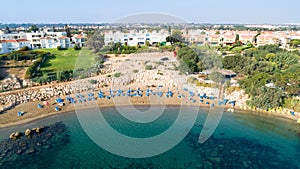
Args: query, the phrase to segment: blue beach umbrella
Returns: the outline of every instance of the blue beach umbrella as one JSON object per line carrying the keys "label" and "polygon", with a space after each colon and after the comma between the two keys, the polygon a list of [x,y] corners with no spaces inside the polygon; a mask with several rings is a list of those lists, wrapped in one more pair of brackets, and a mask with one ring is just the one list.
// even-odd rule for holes
{"label": "blue beach umbrella", "polygon": [[118,93],[121,94],[124,92],[120,89],[118,89]]}
{"label": "blue beach umbrella", "polygon": [[18,112],[18,114],[17,112],[18,116],[22,116],[23,114],[23,112]]}
{"label": "blue beach umbrella", "polygon": [[55,101],[58,103],[62,103],[63,101],[63,99],[59,98],[58,97]]}
{"label": "blue beach umbrella", "polygon": [[44,107],[40,104],[38,104],[38,108],[40,108],[40,109]]}

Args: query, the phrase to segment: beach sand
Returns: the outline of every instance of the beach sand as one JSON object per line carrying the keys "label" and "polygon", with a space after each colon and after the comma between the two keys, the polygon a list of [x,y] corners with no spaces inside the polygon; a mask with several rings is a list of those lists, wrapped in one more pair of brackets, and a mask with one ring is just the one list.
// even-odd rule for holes
{"label": "beach sand", "polygon": [[[60,106],[55,102],[55,98],[48,101],[49,105],[39,109],[36,105],[43,103],[39,101],[30,102],[19,105],[3,114],[0,115],[0,128],[3,128],[11,126],[18,125],[41,119],[49,116],[68,112],[75,111],[79,109],[100,108],[119,106],[126,106],[130,105],[141,106],[146,106],[153,105],[157,106],[161,105],[172,106],[199,106],[203,108],[209,108],[213,102],[217,106],[217,100],[208,100],[204,99],[204,103],[199,103],[199,97],[197,96],[192,97],[192,100],[196,100],[196,102],[189,101],[187,98],[188,97],[179,99],[177,98],[176,89],[171,89],[175,96],[168,98],[164,94],[162,97],[156,96],[158,95],[148,97],[144,94],[146,89],[141,89],[144,91],[142,97],[129,97],[125,96],[115,97],[108,100],[106,99],[97,99],[94,101],[88,101],[84,103],[80,103],[72,104],[64,100],[65,106]],[[241,113],[254,113],[258,115],[267,115],[279,117],[292,120],[296,122],[298,118],[297,116],[292,116],[288,114],[284,113],[273,113],[262,111],[257,111],[242,109],[235,106],[235,111]],[[21,111],[26,113],[22,116],[17,116],[17,112]],[[223,108],[225,113],[228,108],[233,108],[230,106],[220,107]],[[56,113],[55,109],[56,105],[62,109]],[[109,89],[105,87],[102,91],[107,94]],[[87,93],[80,93],[83,95],[87,97]],[[157,89],[155,88],[150,89],[154,91]],[[210,104],[205,104],[206,102],[210,102]],[[95,98],[97,92],[95,90]],[[66,99],[66,97],[62,97],[60,98]],[[187,91],[185,95],[188,96]]]}
{"label": "beach sand", "polygon": [[[55,88],[59,86],[72,86],[72,84],[83,83],[81,87],[87,88],[87,86],[91,84],[85,83],[92,79],[98,80],[98,84],[93,87],[96,91],[92,91],[96,97],[99,90],[107,94],[109,93],[109,87],[103,87],[99,84],[103,82],[116,90],[116,88],[121,87],[124,91],[131,87],[134,91],[138,86],[144,91],[142,97],[127,97],[125,96],[113,98],[109,100],[105,99],[96,99],[96,101],[72,104],[65,102],[65,106],[58,106],[62,109],[56,113],[55,107],[59,105],[55,102],[56,96],[52,96],[51,100],[46,100],[49,102],[49,106],[45,106],[39,110],[37,104],[44,104],[40,101],[31,101],[27,103],[23,103],[16,106],[0,115],[0,128],[21,124],[40,119],[49,116],[66,112],[74,111],[78,109],[84,109],[96,107],[102,108],[105,107],[135,105],[160,105],[177,106],[184,105],[191,106],[210,107],[211,105],[204,104],[208,101],[212,104],[213,100],[204,100],[203,104],[199,102],[199,97],[195,95],[192,99],[196,102],[188,101],[187,98],[177,99],[177,87],[181,88],[181,83],[185,83],[188,77],[181,75],[175,70],[171,70],[173,64],[178,64],[178,62],[174,56],[170,53],[161,53],[157,54],[149,54],[127,55],[124,57],[116,57],[112,54],[109,59],[111,66],[107,68],[110,72],[122,72],[122,76],[118,78],[111,78],[107,77],[107,74],[96,77],[70,82],[48,85],[32,87],[31,90],[37,93],[41,92],[40,89],[45,89],[49,87]],[[227,95],[226,98],[237,101],[237,106],[233,109],[242,111],[238,111],[247,113],[252,112],[260,114],[276,116],[290,119],[296,122],[298,120],[300,113],[292,117],[288,112],[282,113],[271,113],[263,111],[255,111],[246,109],[246,106],[242,106],[248,98],[246,96],[243,92]],[[164,87],[158,90],[163,90],[164,94],[161,98],[157,96],[152,96],[148,97],[144,94],[147,88],[146,85],[153,85],[157,86],[162,84]],[[200,92],[216,96],[211,89],[195,87],[198,90],[193,92]],[[171,98],[166,98],[165,94],[169,85],[170,89],[175,95]],[[11,94],[16,94],[25,90],[11,91],[13,92],[0,93],[0,97]],[[156,70],[143,70],[146,64],[156,67]],[[161,63],[161,58],[167,56],[168,56],[169,60]],[[19,116],[16,114],[20,111],[25,112],[24,116]],[[185,92],[180,89],[180,94],[189,95],[187,91]],[[83,90],[86,92],[82,93],[87,99],[87,90]],[[151,90],[155,92],[159,89],[152,87]],[[132,73],[132,70],[138,70],[140,73]],[[71,96],[75,99],[75,90]],[[232,106],[226,106],[224,110],[225,111]],[[215,100],[213,104],[218,105],[216,100]],[[66,94],[61,98],[66,99]],[[134,79],[134,83],[130,81]]]}

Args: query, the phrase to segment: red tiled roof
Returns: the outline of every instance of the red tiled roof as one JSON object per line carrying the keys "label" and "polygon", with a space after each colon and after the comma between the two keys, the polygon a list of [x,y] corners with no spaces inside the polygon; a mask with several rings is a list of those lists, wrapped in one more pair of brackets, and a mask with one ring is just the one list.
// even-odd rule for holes
{"label": "red tiled roof", "polygon": [[78,39],[84,38],[82,35],[78,35],[77,37],[74,37]]}
{"label": "red tiled roof", "polygon": [[24,42],[30,42],[28,40],[24,39],[20,39],[16,40],[0,40],[0,43],[11,43]]}
{"label": "red tiled roof", "polygon": [[18,39],[17,42],[30,42],[26,39]]}
{"label": "red tiled roof", "polygon": [[65,36],[61,36],[61,37],[58,38],[60,39],[65,39],[69,38]]}
{"label": "red tiled roof", "polygon": [[17,40],[4,40],[7,42],[17,42]]}

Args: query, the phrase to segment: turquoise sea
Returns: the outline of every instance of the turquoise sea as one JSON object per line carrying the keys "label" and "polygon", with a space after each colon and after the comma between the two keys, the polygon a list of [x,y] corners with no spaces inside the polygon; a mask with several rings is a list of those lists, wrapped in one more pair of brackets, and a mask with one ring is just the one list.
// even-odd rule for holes
{"label": "turquoise sea", "polygon": [[[226,168],[230,169],[251,168],[273,168],[286,169],[300,168],[300,126],[294,122],[289,120],[262,115],[247,113],[224,113],[222,118],[212,137],[202,144],[198,142],[199,136],[208,113],[208,109],[200,108],[196,121],[188,135],[178,144],[174,147],[166,152],[152,157],[144,158],[134,158],[124,157],[113,154],[97,145],[86,133],[81,126],[76,113],[72,112],[54,116],[26,124],[0,129],[0,152],[0,168],[28,168],[32,169],[37,168],[51,168],[55,169],[64,168],[157,168],[180,168],[184,169],[191,168]],[[148,123],[138,123],[130,121],[119,114],[116,108],[109,108],[101,109],[103,117],[115,130],[124,135],[136,138],[146,138],[158,135],[171,127],[178,116],[179,107],[166,107],[166,108],[161,116],[152,122]],[[7,139],[12,132],[43,126],[49,126],[56,123],[60,135],[49,134],[42,138],[38,136],[31,138],[24,138],[26,144],[15,144]],[[108,137],[98,126],[94,129],[99,137]],[[159,149],[159,147],[140,148],[141,153],[150,149]],[[8,149],[14,153],[11,153],[5,148],[9,143],[15,146]],[[135,107],[142,111],[147,110],[149,107]],[[185,112],[187,114],[194,109],[186,107]],[[26,149],[21,151],[22,147],[26,146],[31,147],[30,150]],[[158,111],[161,107],[155,107],[153,111]],[[95,113],[91,111],[85,115],[90,117],[90,113]],[[49,129],[44,135],[53,131]],[[120,139],[118,145],[124,144]],[[123,110],[127,110],[125,106]]]}

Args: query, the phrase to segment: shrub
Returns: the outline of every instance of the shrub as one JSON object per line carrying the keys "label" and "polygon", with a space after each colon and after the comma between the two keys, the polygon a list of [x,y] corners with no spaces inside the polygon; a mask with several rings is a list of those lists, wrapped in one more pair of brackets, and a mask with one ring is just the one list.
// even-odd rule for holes
{"label": "shrub", "polygon": [[57,50],[61,51],[59,50],[67,50],[67,48],[63,48],[60,46],[59,47],[58,45]]}
{"label": "shrub", "polygon": [[133,70],[133,73],[138,73],[140,71],[136,70]]}
{"label": "shrub", "polygon": [[121,76],[121,73],[115,73],[114,76],[115,77],[117,78]]}
{"label": "shrub", "polygon": [[30,48],[27,46],[25,46],[23,47],[18,51],[29,51]]}
{"label": "shrub", "polygon": [[145,70],[152,70],[153,69],[152,65],[146,65]]}
{"label": "shrub", "polygon": [[92,84],[97,84],[97,81],[92,79],[93,80],[88,81]]}
{"label": "shrub", "polygon": [[74,50],[81,50],[81,47],[77,45],[75,45],[74,48]]}

